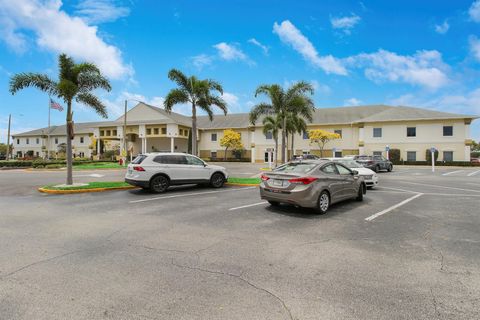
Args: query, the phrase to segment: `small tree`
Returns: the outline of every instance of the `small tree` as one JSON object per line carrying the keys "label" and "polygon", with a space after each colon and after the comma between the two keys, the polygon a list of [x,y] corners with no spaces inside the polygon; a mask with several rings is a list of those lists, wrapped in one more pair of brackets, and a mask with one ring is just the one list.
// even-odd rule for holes
{"label": "small tree", "polygon": [[393,163],[397,163],[400,162],[401,156],[400,149],[396,149],[394,148],[389,150],[389,160],[393,162]]}
{"label": "small tree", "polygon": [[[426,149],[426,159],[427,163],[431,163],[432,158],[431,157],[431,151],[430,149]],[[439,153],[437,149],[435,149],[434,155],[434,159],[436,163],[438,160]]]}
{"label": "small tree", "polygon": [[220,140],[220,146],[224,147],[225,149],[224,159],[226,160],[227,158],[227,150],[230,149],[234,151],[241,149],[243,149],[243,146],[241,140],[241,134],[233,130],[229,129],[223,131],[223,136]]}
{"label": "small tree", "polygon": [[325,144],[332,140],[339,139],[341,135],[320,129],[316,129],[314,130],[310,130],[309,129],[308,134],[310,141],[310,143],[314,143],[318,145],[320,152],[320,156],[323,157],[323,151]]}

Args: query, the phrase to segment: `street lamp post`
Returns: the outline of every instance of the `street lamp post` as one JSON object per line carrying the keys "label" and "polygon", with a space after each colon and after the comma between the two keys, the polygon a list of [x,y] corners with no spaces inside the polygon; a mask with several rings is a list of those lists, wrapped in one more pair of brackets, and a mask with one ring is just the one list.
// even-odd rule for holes
{"label": "street lamp post", "polygon": [[7,135],[7,148],[6,159],[9,160],[10,158],[10,137],[11,121],[11,114],[9,114],[8,126]]}

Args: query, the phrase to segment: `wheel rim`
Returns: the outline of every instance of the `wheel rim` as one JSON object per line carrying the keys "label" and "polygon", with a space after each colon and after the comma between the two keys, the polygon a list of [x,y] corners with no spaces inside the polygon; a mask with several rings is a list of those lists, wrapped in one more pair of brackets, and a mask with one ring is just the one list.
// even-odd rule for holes
{"label": "wheel rim", "polygon": [[219,175],[221,174],[217,174],[213,176],[212,180],[212,184],[215,186],[220,186],[223,182],[223,176]]}
{"label": "wheel rim", "polygon": [[162,177],[155,179],[153,182],[153,186],[154,190],[158,191],[162,191],[166,189],[167,185],[167,180],[163,177]]}
{"label": "wheel rim", "polygon": [[324,193],[324,194],[321,195],[319,203],[320,203],[320,208],[322,211],[326,211],[328,209],[329,203],[329,199],[328,195]]}

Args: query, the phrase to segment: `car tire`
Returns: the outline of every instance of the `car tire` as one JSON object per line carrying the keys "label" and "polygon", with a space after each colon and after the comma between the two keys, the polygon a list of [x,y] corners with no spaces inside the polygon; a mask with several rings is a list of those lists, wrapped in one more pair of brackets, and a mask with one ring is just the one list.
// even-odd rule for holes
{"label": "car tire", "polygon": [[390,164],[387,170],[388,172],[392,172],[393,168],[392,164],[391,166]]}
{"label": "car tire", "polygon": [[359,187],[359,188],[356,199],[358,201],[363,201],[364,190],[364,186],[362,183]]}
{"label": "car tire", "polygon": [[150,190],[155,193],[161,193],[165,192],[168,188],[170,184],[170,183],[169,179],[166,176],[162,175],[158,175],[160,176],[155,176],[150,182]]}
{"label": "car tire", "polygon": [[210,182],[211,187],[216,188],[222,188],[225,182],[225,177],[222,173],[216,172],[218,173],[214,173],[211,177]]}
{"label": "car tire", "polygon": [[380,166],[377,165],[375,166],[373,171],[377,173],[378,172],[380,171]]}
{"label": "car tire", "polygon": [[328,192],[324,190],[325,191],[322,191],[317,201],[317,203],[316,212],[319,214],[324,214],[327,212],[330,205],[330,197]]}
{"label": "car tire", "polygon": [[269,200],[268,202],[270,205],[275,207],[280,205],[280,203],[276,201],[271,201]]}

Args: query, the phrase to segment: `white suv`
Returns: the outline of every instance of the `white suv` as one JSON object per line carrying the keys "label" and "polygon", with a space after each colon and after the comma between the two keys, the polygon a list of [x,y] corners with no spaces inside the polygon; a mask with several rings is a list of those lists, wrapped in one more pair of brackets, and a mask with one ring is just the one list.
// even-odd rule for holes
{"label": "white suv", "polygon": [[178,153],[149,153],[139,155],[128,165],[128,169],[125,178],[125,182],[158,193],[165,192],[170,185],[193,184],[208,184],[215,188],[219,188],[223,186],[228,177],[228,173],[224,167],[208,164],[199,158],[190,154]]}

